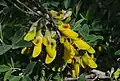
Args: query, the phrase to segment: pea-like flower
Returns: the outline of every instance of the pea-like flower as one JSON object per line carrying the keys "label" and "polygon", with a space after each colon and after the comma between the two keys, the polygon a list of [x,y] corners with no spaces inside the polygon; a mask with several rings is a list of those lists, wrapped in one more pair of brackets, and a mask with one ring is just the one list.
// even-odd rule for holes
{"label": "pea-like flower", "polygon": [[90,53],[95,53],[95,50],[88,44],[80,38],[78,38],[74,40],[73,41],[76,46],[77,47],[82,50],[86,50]]}
{"label": "pea-like flower", "polygon": [[42,49],[43,36],[41,32],[41,31],[40,29],[37,33],[37,34],[34,40],[32,41],[34,45],[34,48],[32,56],[33,57],[35,58],[36,57],[41,53]]}
{"label": "pea-like flower", "polygon": [[72,30],[70,29],[70,25],[68,24],[61,24],[63,25],[59,25],[58,28],[63,35],[69,38],[73,39],[78,37],[78,34]]}
{"label": "pea-like flower", "polygon": [[62,19],[64,16],[64,12],[62,11],[56,12],[58,11],[51,10],[50,13],[52,16],[53,17],[56,19]]}
{"label": "pea-like flower", "polygon": [[73,50],[75,50],[73,46],[68,42],[68,41],[67,39],[64,43],[64,61],[67,63],[71,63],[73,58],[75,54],[75,51]]}
{"label": "pea-like flower", "polygon": [[56,40],[54,39],[49,40],[51,41],[47,41],[49,42],[47,46],[46,47],[47,57],[46,55],[45,63],[48,64],[50,63],[55,59],[56,55]]}
{"label": "pea-like flower", "polygon": [[[97,65],[94,61],[88,54],[87,51],[81,58],[82,63],[85,63],[83,64],[87,65],[91,68],[97,68]],[[83,68],[86,66],[83,65],[82,64]]]}
{"label": "pea-like flower", "polygon": [[37,22],[33,23],[33,24],[28,32],[24,38],[25,39],[23,40],[30,41],[34,39],[36,35],[37,25],[38,22]]}

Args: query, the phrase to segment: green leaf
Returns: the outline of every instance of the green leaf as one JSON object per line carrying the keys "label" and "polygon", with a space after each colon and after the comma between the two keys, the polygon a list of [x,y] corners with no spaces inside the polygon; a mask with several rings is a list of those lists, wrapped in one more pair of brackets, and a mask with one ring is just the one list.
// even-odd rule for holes
{"label": "green leaf", "polygon": [[17,31],[16,32],[14,35],[12,39],[12,43],[13,45],[17,43],[22,40],[22,39],[24,35],[24,29],[25,31],[24,27],[22,27]]}
{"label": "green leaf", "polygon": [[81,28],[81,24],[76,25],[78,26],[72,28],[73,31],[79,31]]}
{"label": "green leaf", "polygon": [[11,68],[10,70],[5,73],[4,77],[4,81],[8,81],[7,80],[11,74],[12,72]]}
{"label": "green leaf", "polygon": [[29,81],[24,77],[22,77],[21,81]]}
{"label": "green leaf", "polygon": [[64,0],[64,5],[66,9],[69,7],[69,1],[71,0]]}
{"label": "green leaf", "polygon": [[85,19],[81,19],[76,22],[75,23],[73,28],[77,26],[77,25],[82,23]]}
{"label": "green leaf", "polygon": [[31,47],[32,45],[32,43],[24,40],[19,41],[18,43],[13,46],[13,50],[14,49],[22,47]]}
{"label": "green leaf", "polygon": [[9,80],[12,81],[20,81],[21,77],[22,76],[14,76]]}
{"label": "green leaf", "polygon": [[0,5],[5,6],[7,6],[6,2],[4,0],[0,0]]}
{"label": "green leaf", "polygon": [[86,36],[90,35],[89,34],[89,28],[87,24],[84,24],[82,27],[82,33]]}
{"label": "green leaf", "polygon": [[120,55],[120,50],[118,50],[113,54],[117,55]]}
{"label": "green leaf", "polygon": [[5,72],[11,69],[9,66],[4,65],[0,65],[0,73],[3,72]]}
{"label": "green leaf", "polygon": [[77,81],[86,81],[85,78],[85,74],[81,74]]}
{"label": "green leaf", "polygon": [[53,2],[50,2],[51,5],[55,7],[58,7],[59,3],[60,2],[51,1]]}
{"label": "green leaf", "polygon": [[104,39],[103,36],[99,36],[99,35],[95,37],[98,39],[104,40],[102,39]]}
{"label": "green leaf", "polygon": [[12,45],[2,45],[4,46],[0,46],[0,55],[1,55],[5,53],[12,48]]}
{"label": "green leaf", "polygon": [[93,9],[94,8],[90,7],[89,8],[87,11],[86,16],[87,21],[88,20],[92,19],[93,15],[92,17]]}
{"label": "green leaf", "polygon": [[36,64],[36,62],[30,62],[32,63],[28,64],[25,70],[24,74],[27,76],[32,73],[33,70]]}
{"label": "green leaf", "polygon": [[97,36],[92,34],[86,37],[88,38],[86,40],[89,42],[94,42],[99,39],[102,39],[103,41],[103,37],[101,36]]}
{"label": "green leaf", "polygon": [[24,79],[28,81],[32,81],[30,77],[28,76],[24,76],[23,79],[24,77],[23,81]]}
{"label": "green leaf", "polygon": [[76,22],[74,24],[72,28],[72,30],[77,31],[79,31],[81,28],[81,24],[84,20],[85,19],[81,19]]}
{"label": "green leaf", "polygon": [[63,81],[63,79],[58,72],[53,78],[55,81]]}
{"label": "green leaf", "polygon": [[80,9],[82,4],[82,0],[79,0],[79,1],[76,6],[76,17]]}

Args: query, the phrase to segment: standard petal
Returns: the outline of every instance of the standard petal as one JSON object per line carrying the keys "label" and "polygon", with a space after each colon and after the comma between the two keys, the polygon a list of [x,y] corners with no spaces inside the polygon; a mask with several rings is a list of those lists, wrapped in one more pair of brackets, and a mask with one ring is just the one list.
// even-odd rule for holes
{"label": "standard petal", "polygon": [[37,22],[33,23],[30,29],[24,38],[24,40],[29,41],[33,40],[35,38],[36,34],[37,27],[36,29],[38,21],[35,21]]}
{"label": "standard petal", "polygon": [[36,34],[36,31],[29,31],[24,38],[24,40],[29,41],[33,40]]}
{"label": "standard petal", "polygon": [[73,41],[77,48],[78,47],[80,49],[84,50],[88,50],[90,47],[86,42],[79,38],[75,40],[73,40]]}
{"label": "standard petal", "polygon": [[68,24],[63,24],[59,26],[58,27],[58,28],[63,35],[69,38],[72,38],[73,39],[78,37],[78,34],[72,30],[70,29],[70,25]]}

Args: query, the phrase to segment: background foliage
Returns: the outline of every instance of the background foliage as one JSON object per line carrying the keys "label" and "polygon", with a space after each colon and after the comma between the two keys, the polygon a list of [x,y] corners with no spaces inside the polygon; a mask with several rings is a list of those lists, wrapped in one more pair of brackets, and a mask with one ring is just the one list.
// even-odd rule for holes
{"label": "background foliage", "polygon": [[[70,76],[66,74],[67,70],[66,68],[64,72],[62,72],[52,71],[51,69],[38,59],[38,58],[34,59],[27,57],[30,55],[21,55],[21,51],[22,47],[30,47],[32,44],[23,40],[23,36],[24,36],[26,31],[28,31],[28,27],[39,18],[45,18],[44,14],[48,12],[46,11],[52,10],[56,10],[58,11],[63,9],[64,10],[72,10],[72,17],[70,23],[72,25],[72,29],[82,35],[86,40],[89,43],[95,48],[96,52],[96,63],[98,64],[98,68],[96,69],[106,72],[112,68],[112,67],[116,70],[120,65],[120,38],[119,40],[120,34],[119,35],[120,27],[120,1],[118,0],[66,0],[20,0],[22,1],[16,0],[1,0],[0,3],[0,80],[5,81],[9,80],[12,81],[47,81],[51,80],[56,81],[63,81],[65,77]],[[80,80],[78,81],[82,81],[84,80]],[[105,80],[100,80],[103,81]]]}

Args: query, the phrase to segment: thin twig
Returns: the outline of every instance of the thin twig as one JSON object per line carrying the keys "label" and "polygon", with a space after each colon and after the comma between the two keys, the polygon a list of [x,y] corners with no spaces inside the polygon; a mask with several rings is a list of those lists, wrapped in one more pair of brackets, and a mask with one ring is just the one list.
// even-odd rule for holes
{"label": "thin twig", "polygon": [[18,9],[22,12],[27,14],[29,12],[25,11],[18,6],[16,6],[18,5],[12,2],[13,1],[7,0],[12,4]]}
{"label": "thin twig", "polygon": [[28,12],[25,11],[19,7],[15,4],[13,2],[13,5],[21,11],[27,14]]}
{"label": "thin twig", "polygon": [[24,6],[26,8],[30,11],[34,13],[35,15],[39,16],[39,14],[35,12],[30,8],[23,3],[21,1],[17,0],[17,2]]}
{"label": "thin twig", "polygon": [[90,81],[95,81],[98,77],[97,75],[95,78]]}
{"label": "thin twig", "polygon": [[77,78],[65,77],[64,81],[74,81],[79,79]]}

